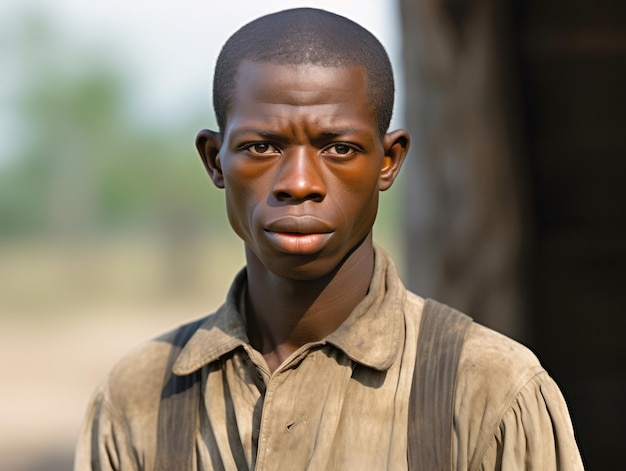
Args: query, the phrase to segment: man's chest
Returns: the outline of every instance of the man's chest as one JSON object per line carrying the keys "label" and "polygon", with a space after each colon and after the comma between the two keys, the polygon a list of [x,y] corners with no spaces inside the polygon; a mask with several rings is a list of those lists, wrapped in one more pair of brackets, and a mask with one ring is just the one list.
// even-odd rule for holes
{"label": "man's chest", "polygon": [[239,469],[244,462],[258,470],[291,469],[401,469],[406,466],[406,436],[410,385],[398,368],[379,371],[356,364],[340,352],[329,349],[311,352],[289,367],[271,376],[262,373],[249,358],[235,357],[207,375],[197,452],[204,469],[217,469],[218,460],[227,470],[231,464]]}

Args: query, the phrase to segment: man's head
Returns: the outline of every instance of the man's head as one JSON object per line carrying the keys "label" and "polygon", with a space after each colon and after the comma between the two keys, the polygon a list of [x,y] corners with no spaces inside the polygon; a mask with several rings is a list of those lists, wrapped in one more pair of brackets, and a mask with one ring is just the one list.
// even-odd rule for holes
{"label": "man's head", "polygon": [[308,8],[300,8],[266,15],[244,26],[232,35],[223,47],[216,64],[213,87],[213,102],[220,131],[224,130],[233,98],[239,67],[244,61],[261,62],[283,65],[315,65],[327,67],[344,67],[358,65],[364,69],[368,82],[368,95],[377,120],[381,136],[386,132],[391,118],[394,98],[394,81],[390,61],[381,43],[367,30],[349,19],[326,11]]}
{"label": "man's head", "polygon": [[[390,187],[396,178],[408,148],[409,136],[403,129],[385,133],[391,111],[381,113],[373,98],[380,91],[374,84],[393,80],[383,48],[375,39],[375,48],[381,48],[376,56],[388,66],[370,71],[358,57],[372,53],[364,50],[371,40],[358,41],[349,33],[363,29],[327,13],[305,9],[296,11],[298,30],[310,33],[311,43],[281,31],[276,41],[266,32],[260,51],[263,57],[241,55],[241,50],[253,47],[245,44],[226,46],[222,53],[215,81],[218,87],[227,85],[228,98],[216,105],[223,113],[220,132],[204,130],[198,134],[196,144],[206,168],[216,186],[225,189],[227,213],[232,227],[245,243],[248,265],[255,264],[282,278],[305,280],[319,279],[331,273],[354,253],[372,254],[371,231],[377,213],[379,193]],[[363,51],[345,53],[346,46],[332,43],[343,36]],[[334,28],[312,24],[328,16],[336,23]],[[332,41],[319,33],[325,28],[333,30]],[[383,93],[379,101],[390,108],[392,100]],[[383,80],[376,77],[385,69],[389,75]],[[229,76],[223,70],[229,62],[232,71]],[[283,19],[293,14],[286,12],[277,15]],[[289,30],[296,26],[288,22],[284,29]],[[227,57],[231,49],[235,59]],[[392,94],[392,84],[385,89]]]}

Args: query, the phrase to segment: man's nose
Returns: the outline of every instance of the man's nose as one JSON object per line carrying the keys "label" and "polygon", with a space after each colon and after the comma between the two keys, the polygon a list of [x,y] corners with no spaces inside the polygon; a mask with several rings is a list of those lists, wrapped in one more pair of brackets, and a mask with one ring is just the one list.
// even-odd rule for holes
{"label": "man's nose", "polygon": [[326,195],[326,189],[324,182],[318,154],[312,150],[298,148],[284,154],[281,160],[279,170],[277,174],[273,190],[274,197],[279,201],[286,202],[301,202],[309,200],[321,202]]}

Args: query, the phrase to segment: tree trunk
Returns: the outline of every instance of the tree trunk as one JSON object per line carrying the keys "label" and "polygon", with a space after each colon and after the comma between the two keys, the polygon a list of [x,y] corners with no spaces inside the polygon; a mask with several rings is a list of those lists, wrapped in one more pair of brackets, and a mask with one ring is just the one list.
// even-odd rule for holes
{"label": "tree trunk", "polygon": [[412,136],[412,148],[405,169],[405,227],[407,283],[417,293],[440,300],[468,313],[480,322],[516,338],[524,338],[523,305],[523,260],[526,197],[524,168],[521,163],[510,76],[511,65],[502,59],[509,56],[503,46],[511,43],[503,39],[511,32],[506,26],[506,8],[494,0],[401,0],[406,94],[406,124]]}

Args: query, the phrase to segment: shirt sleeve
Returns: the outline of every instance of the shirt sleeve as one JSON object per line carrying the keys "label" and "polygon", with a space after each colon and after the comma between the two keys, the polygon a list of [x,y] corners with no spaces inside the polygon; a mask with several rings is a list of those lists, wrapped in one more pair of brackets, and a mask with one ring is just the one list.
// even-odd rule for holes
{"label": "shirt sleeve", "polygon": [[529,380],[519,392],[510,406],[503,416],[499,426],[486,449],[480,466],[480,470],[525,470],[548,471],[552,470],[567,471],[584,470],[582,460],[574,436],[573,428],[565,401],[558,387],[544,370]]}
{"label": "shirt sleeve", "polygon": [[120,470],[133,471],[139,469],[131,458],[132,454],[128,448],[128,433],[124,421],[108,399],[106,391],[108,386],[105,384],[97,390],[89,406],[81,431],[76,449],[74,465],[74,471],[116,471]]}

